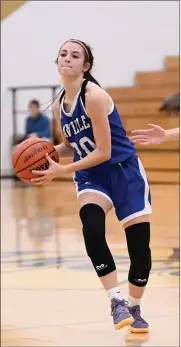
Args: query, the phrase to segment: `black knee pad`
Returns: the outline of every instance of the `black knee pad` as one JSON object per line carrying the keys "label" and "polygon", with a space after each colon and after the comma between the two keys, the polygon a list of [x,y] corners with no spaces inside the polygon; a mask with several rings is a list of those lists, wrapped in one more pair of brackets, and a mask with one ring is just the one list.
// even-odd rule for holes
{"label": "black knee pad", "polygon": [[89,203],[83,206],[80,211],[80,216],[83,226],[83,234],[87,253],[90,258],[95,269],[99,277],[105,276],[110,273],[116,269],[114,261],[106,241],[105,232],[105,214],[102,208],[98,205]]}
{"label": "black knee pad", "polygon": [[127,241],[128,251],[131,263],[128,278],[129,282],[136,286],[141,287],[145,286],[147,284],[152,263],[151,260],[151,251],[149,246],[150,240],[150,222],[145,222],[143,223],[135,224],[125,229],[125,232]]}

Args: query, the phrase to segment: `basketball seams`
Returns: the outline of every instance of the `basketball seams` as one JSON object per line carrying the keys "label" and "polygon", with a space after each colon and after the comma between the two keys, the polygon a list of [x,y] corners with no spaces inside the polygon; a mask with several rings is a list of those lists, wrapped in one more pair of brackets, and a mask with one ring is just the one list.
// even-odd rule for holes
{"label": "basketball seams", "polygon": [[[37,160],[26,167],[25,167],[17,172],[16,171],[16,175],[23,171],[27,169],[38,162],[46,156],[44,154],[42,157]],[[57,153],[55,149],[49,153],[48,152],[49,157],[52,153],[56,152]]]}
{"label": "basketball seams", "polygon": [[33,146],[38,143],[45,142],[44,140],[40,140],[42,141],[38,141],[33,143],[24,149],[19,155],[16,161],[15,165],[13,165],[14,171],[15,169],[17,164],[20,157],[26,150],[32,146]]}

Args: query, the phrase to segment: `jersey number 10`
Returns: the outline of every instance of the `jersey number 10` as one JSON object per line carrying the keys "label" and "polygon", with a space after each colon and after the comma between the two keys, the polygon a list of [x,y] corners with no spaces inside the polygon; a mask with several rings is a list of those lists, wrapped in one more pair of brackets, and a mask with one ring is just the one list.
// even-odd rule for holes
{"label": "jersey number 10", "polygon": [[87,155],[93,151],[90,150],[86,147],[86,143],[88,143],[92,149],[93,150],[97,147],[96,146],[95,143],[91,141],[88,137],[85,136],[80,139],[78,144],[74,142],[72,142],[70,143],[73,148],[74,148],[78,155],[79,155],[80,159],[82,159],[82,154],[81,150],[83,150]]}

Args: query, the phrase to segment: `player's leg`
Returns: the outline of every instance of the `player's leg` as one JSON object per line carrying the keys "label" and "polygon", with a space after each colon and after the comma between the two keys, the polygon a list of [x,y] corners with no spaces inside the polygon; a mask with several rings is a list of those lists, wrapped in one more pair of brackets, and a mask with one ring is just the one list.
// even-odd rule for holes
{"label": "player's leg", "polygon": [[[118,287],[117,273],[115,263],[109,248],[107,244],[105,230],[105,222],[106,216],[112,207],[112,204],[109,196],[105,197],[106,196],[105,192],[98,191],[96,192],[97,187],[91,187],[92,192],[84,191],[83,193],[84,188],[82,186],[82,191],[78,198],[80,214],[83,228],[83,234],[87,253],[91,260],[95,270],[101,281],[110,299],[114,325],[116,330],[132,323],[133,319],[127,307],[125,302],[122,298],[119,286]],[[90,190],[87,186],[85,190]]]}
{"label": "player's leg", "polygon": [[143,215],[127,222],[123,227],[125,230],[126,237],[128,250],[129,255],[131,264],[129,269],[128,282],[129,293],[128,304],[129,310],[135,320],[130,326],[129,328],[131,332],[145,333],[148,332],[148,324],[141,316],[140,307],[141,303],[141,299],[144,293],[148,281],[151,268],[151,251],[149,246],[150,240],[150,223],[148,215]]}
{"label": "player's leg", "polygon": [[[151,253],[149,245],[150,239],[150,228],[149,215],[152,211],[151,206],[149,186],[143,166],[139,159],[136,156],[119,166],[119,175],[116,182],[117,186],[114,192],[114,198],[117,217],[121,222],[125,231],[129,256],[130,258],[130,266],[128,278],[129,284],[129,300],[128,307],[135,320],[133,324],[132,323],[129,330],[136,332],[148,332],[148,324],[142,318],[140,314],[140,304],[143,293],[148,280],[151,267]],[[118,188],[120,185],[120,191]]]}
{"label": "player's leg", "polygon": [[[85,193],[80,195],[78,199],[79,208],[79,212],[82,223],[83,229],[83,234],[87,253],[90,258],[97,273],[106,291],[110,289],[118,286],[117,273],[115,264],[112,256],[107,244],[106,239],[105,221],[107,213],[111,210],[112,206],[110,201],[104,197],[96,193],[90,192]],[[102,253],[103,246],[105,249],[104,253]],[[96,260],[95,258],[94,251],[96,254]]]}

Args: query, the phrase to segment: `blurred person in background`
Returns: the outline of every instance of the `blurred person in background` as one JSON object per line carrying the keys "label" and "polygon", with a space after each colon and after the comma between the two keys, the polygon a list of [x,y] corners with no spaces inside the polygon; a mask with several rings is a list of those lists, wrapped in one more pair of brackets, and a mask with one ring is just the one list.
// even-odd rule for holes
{"label": "blurred person in background", "polygon": [[36,100],[31,100],[29,104],[29,111],[30,115],[27,117],[26,122],[26,127],[25,134],[26,138],[35,137],[43,138],[49,140],[50,140],[51,136],[50,131],[50,122],[47,116],[42,113],[41,114],[39,102]]}
{"label": "blurred person in background", "polygon": [[178,93],[175,93],[166,97],[161,103],[160,108],[159,106],[159,111],[163,112],[163,111],[168,113],[169,116],[179,116],[180,110],[180,92],[176,92]]}
{"label": "blurred person in background", "polygon": [[40,111],[40,105],[38,101],[36,100],[31,100],[28,105],[29,113],[28,117],[26,118],[25,125],[25,132],[24,136],[16,136],[13,140],[13,144],[16,145],[29,138],[33,137],[37,137],[42,138],[48,141],[51,141],[51,130],[50,121],[47,116]]}
{"label": "blurred person in background", "polygon": [[[147,129],[133,130],[130,139],[134,144],[146,145],[150,145],[161,144],[165,142],[175,141],[179,141],[180,137],[180,129],[179,127],[171,129],[167,129],[167,130],[163,128],[158,125],[152,124],[147,124],[152,127],[150,128],[152,129]],[[180,112],[180,94],[179,92],[165,98],[162,102],[160,106],[159,111],[164,111],[168,112],[169,115],[174,116],[178,116]]]}

